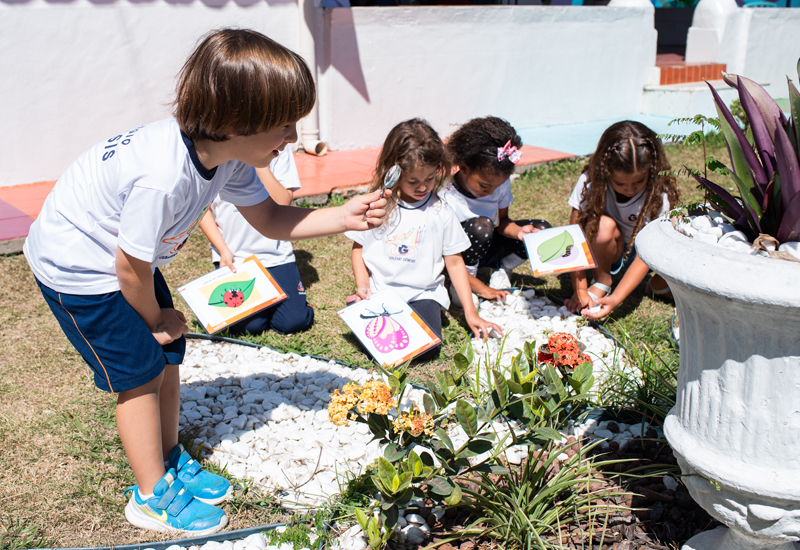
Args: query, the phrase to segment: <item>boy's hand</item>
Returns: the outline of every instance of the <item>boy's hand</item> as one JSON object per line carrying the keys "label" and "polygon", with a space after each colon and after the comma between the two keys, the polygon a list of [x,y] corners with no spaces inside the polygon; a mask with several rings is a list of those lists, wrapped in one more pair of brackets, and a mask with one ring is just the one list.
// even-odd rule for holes
{"label": "boy's hand", "polygon": [[237,272],[234,266],[234,256],[230,249],[226,249],[224,250],[220,250],[220,266],[224,266],[229,268],[233,274]]}
{"label": "boy's hand", "polygon": [[154,337],[160,345],[165,345],[170,343],[189,332],[185,316],[181,311],[170,308],[161,308],[161,318],[155,328],[150,328]]}
{"label": "boy's hand", "polygon": [[[381,197],[380,189],[368,194],[356,196],[343,205],[344,210],[345,222],[346,230],[352,230],[363,231],[378,227],[383,223],[382,219],[385,214],[385,209],[387,202],[386,197]],[[391,195],[391,190],[384,190],[384,196]]]}
{"label": "boy's hand", "polygon": [[466,315],[466,320],[476,339],[482,339],[485,341],[488,337],[490,329],[494,329],[498,334],[503,335],[503,330],[500,326],[481,318],[476,314]]}

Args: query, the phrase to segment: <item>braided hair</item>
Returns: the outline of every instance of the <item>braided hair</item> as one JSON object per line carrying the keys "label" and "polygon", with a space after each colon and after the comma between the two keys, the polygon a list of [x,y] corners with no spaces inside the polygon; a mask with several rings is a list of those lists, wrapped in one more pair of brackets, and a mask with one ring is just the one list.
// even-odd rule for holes
{"label": "braided hair", "polygon": [[497,157],[497,149],[503,147],[510,141],[511,146],[522,148],[522,140],[513,127],[506,121],[497,117],[489,116],[484,118],[476,118],[469,121],[457,129],[448,140],[447,147],[453,158],[454,164],[485,176],[503,176],[506,180],[514,171],[515,165],[508,157],[498,162]]}
{"label": "braided hair", "polygon": [[679,203],[679,192],[674,175],[660,173],[671,169],[662,143],[655,133],[645,125],[635,121],[624,121],[613,124],[605,130],[601,137],[597,148],[584,168],[589,183],[582,192],[581,201],[583,205],[578,217],[578,222],[583,229],[589,242],[593,241],[597,234],[600,219],[604,212],[609,178],[612,172],[631,174],[647,169],[649,173],[645,191],[645,200],[628,245],[628,251],[632,248],[637,234],[647,219],[652,220],[659,216],[663,204],[662,195],[666,193],[671,209]]}
{"label": "braided hair", "polygon": [[[397,124],[389,133],[386,138],[373,173],[373,177],[369,190],[374,191],[380,189],[387,173],[395,165],[399,165],[403,174],[420,167],[427,166],[436,167],[437,171],[436,183],[432,191],[434,195],[443,184],[450,176],[452,166],[449,155],[438,133],[423,119],[415,118]],[[383,219],[387,219],[396,206],[399,192],[395,189],[391,195],[387,197],[386,213]]]}

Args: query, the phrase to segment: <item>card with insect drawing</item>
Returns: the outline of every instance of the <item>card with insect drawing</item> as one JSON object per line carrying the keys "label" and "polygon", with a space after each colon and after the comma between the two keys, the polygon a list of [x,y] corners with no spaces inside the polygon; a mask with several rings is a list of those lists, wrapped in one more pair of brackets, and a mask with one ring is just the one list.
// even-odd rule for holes
{"label": "card with insect drawing", "polygon": [[576,224],[545,229],[538,232],[525,234],[524,241],[534,276],[548,275],[588,269],[596,267],[591,251],[581,227]]}
{"label": "card with insect drawing", "polygon": [[439,338],[411,307],[391,290],[384,290],[371,296],[369,300],[361,300],[339,311],[338,314],[349,327],[374,359],[383,366],[398,366],[418,356],[427,350],[441,343]]}
{"label": "card with insect drawing", "polygon": [[205,331],[209,334],[214,334],[237,322],[278,303],[288,298],[286,294],[255,256],[250,256],[241,263],[235,264],[236,273],[224,266],[178,288],[178,293],[190,308]]}

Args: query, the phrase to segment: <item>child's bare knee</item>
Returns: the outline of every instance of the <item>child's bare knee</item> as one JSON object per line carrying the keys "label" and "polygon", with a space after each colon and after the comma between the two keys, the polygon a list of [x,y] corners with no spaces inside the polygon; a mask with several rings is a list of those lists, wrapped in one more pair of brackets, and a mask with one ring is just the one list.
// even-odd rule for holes
{"label": "child's bare knee", "polygon": [[132,389],[119,392],[117,404],[120,405],[130,400],[150,394],[158,394],[164,379],[164,370],[158,376],[142,385]]}
{"label": "child's bare knee", "polygon": [[614,242],[622,239],[622,234],[616,221],[608,215],[602,215],[599,221],[597,235],[595,241],[600,242]]}

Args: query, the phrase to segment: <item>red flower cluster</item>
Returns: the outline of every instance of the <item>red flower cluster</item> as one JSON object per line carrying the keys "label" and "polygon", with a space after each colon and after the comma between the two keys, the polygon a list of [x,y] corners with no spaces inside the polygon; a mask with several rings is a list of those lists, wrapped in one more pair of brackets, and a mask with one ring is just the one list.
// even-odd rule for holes
{"label": "red flower cluster", "polygon": [[554,333],[550,335],[547,344],[540,347],[537,358],[540,363],[546,363],[553,364],[560,367],[566,367],[573,369],[585,362],[591,362],[589,356],[580,350],[579,343],[575,337],[568,333]]}

